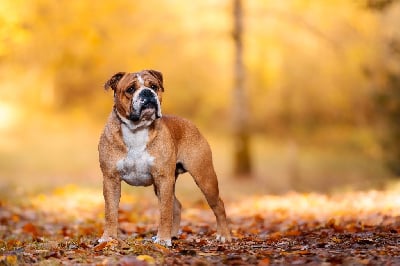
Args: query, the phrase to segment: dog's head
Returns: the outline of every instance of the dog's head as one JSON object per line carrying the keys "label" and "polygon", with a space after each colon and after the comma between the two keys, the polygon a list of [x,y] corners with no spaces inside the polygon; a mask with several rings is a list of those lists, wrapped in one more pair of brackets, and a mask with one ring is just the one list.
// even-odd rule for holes
{"label": "dog's head", "polygon": [[162,116],[161,109],[162,94],[164,90],[162,73],[154,70],[144,70],[139,72],[131,73],[120,72],[115,74],[106,82],[104,86],[106,90],[110,88],[114,91],[114,99],[116,111],[121,120],[131,126],[131,128],[136,128],[150,125],[153,121]]}

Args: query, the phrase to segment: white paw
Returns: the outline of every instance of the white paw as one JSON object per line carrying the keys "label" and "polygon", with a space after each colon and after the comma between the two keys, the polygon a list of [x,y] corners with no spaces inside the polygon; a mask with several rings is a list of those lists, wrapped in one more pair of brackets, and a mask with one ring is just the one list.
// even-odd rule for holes
{"label": "white paw", "polygon": [[174,237],[179,238],[180,236],[181,234],[182,236],[182,231],[180,228],[177,233],[173,234],[172,233],[172,237]]}
{"label": "white paw", "polygon": [[102,236],[101,238],[97,240],[98,243],[109,242],[113,240],[113,238],[108,236]]}
{"label": "white paw", "polygon": [[153,236],[155,237],[152,237],[153,242],[160,245],[167,247],[171,247],[172,246],[172,242],[171,239],[161,239],[157,236]]}
{"label": "white paw", "polygon": [[222,243],[225,243],[226,242],[226,238],[225,237],[218,234],[216,236],[216,240]]}

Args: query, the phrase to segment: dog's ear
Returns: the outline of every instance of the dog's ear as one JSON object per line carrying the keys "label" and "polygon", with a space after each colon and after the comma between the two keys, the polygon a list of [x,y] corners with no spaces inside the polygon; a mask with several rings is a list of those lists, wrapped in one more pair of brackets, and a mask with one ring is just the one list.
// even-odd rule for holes
{"label": "dog's ear", "polygon": [[147,70],[149,73],[159,80],[159,83],[160,81],[162,91],[164,91],[163,82],[163,76],[161,72],[154,70]]}
{"label": "dog's ear", "polygon": [[104,84],[104,87],[107,91],[110,88],[112,88],[115,92],[116,88],[116,87],[121,78],[125,75],[125,72],[119,72],[115,74]]}

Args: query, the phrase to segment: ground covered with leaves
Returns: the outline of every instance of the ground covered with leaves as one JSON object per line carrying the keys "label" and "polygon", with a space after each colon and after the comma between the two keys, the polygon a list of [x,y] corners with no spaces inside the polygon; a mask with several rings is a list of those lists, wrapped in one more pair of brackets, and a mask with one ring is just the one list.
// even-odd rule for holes
{"label": "ground covered with leaves", "polygon": [[173,242],[173,248],[167,248],[153,243],[149,240],[156,233],[158,212],[156,202],[126,194],[122,199],[120,211],[120,241],[99,244],[95,242],[101,235],[103,227],[103,206],[101,192],[69,186],[56,190],[49,194],[42,194],[16,202],[3,199],[0,204],[0,265],[14,265],[27,264],[50,265],[64,264],[71,265],[246,265],[271,265],[288,264],[311,265],[400,265],[400,193],[387,191],[351,192],[332,195],[292,193],[280,196],[254,196],[235,202],[226,202],[227,210],[234,239],[232,243],[219,243],[215,241],[215,220],[209,208],[202,201],[187,207],[183,201],[182,233]]}

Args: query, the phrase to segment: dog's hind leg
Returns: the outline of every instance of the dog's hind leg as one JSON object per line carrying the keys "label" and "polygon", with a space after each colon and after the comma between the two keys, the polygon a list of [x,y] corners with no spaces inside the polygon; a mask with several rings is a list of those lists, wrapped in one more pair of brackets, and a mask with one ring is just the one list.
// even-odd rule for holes
{"label": "dog's hind leg", "polygon": [[179,233],[181,217],[181,206],[182,206],[178,199],[174,196],[173,216],[173,222],[171,235],[172,237],[176,237]]}
{"label": "dog's hind leg", "polygon": [[219,192],[218,183],[217,177],[213,167],[211,156],[206,156],[202,158],[208,158],[210,159],[203,160],[202,163],[191,169],[188,167],[190,169],[189,172],[193,177],[196,183],[201,190],[205,197],[209,205],[213,211],[215,215],[217,223],[217,240],[223,242],[227,241],[230,242],[231,238],[230,232],[227,221],[224,204],[222,200],[219,196]]}

